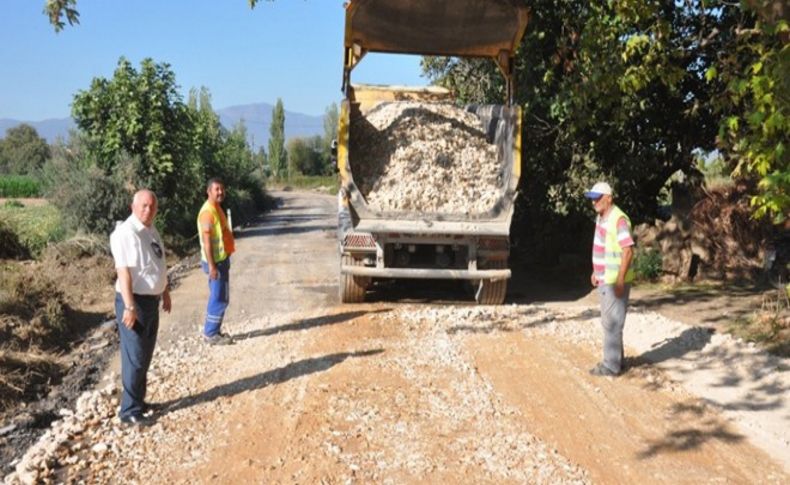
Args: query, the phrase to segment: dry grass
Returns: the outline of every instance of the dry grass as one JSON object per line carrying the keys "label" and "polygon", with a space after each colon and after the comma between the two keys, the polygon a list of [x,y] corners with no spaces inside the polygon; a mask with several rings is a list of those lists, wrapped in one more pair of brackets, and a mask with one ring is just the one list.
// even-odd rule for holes
{"label": "dry grass", "polygon": [[47,394],[51,384],[58,381],[67,368],[62,358],[98,318],[103,319],[111,304],[112,284],[114,272],[111,259],[107,254],[107,241],[103,238],[79,237],[48,246],[44,251],[39,261],[7,261],[0,263],[2,274],[0,281],[0,411],[6,410],[21,401],[35,400]]}
{"label": "dry grass", "polygon": [[764,295],[760,308],[746,318],[741,319],[730,325],[729,330],[735,335],[747,341],[758,343],[771,353],[784,357],[790,357],[790,297],[785,288],[780,286]]}
{"label": "dry grass", "polygon": [[6,410],[21,399],[35,399],[42,393],[46,391],[46,386],[51,380],[56,378],[62,372],[64,365],[61,357],[52,353],[34,349],[23,351],[0,350],[0,398],[0,411]]}

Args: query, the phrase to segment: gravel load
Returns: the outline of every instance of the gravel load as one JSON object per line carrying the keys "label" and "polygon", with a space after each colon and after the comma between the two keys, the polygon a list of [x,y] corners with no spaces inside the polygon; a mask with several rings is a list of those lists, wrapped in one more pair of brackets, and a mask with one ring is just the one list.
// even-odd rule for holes
{"label": "gravel load", "polygon": [[355,181],[371,208],[377,211],[398,211],[452,214],[481,214],[493,208],[503,191],[503,162],[498,155],[497,146],[487,141],[485,131],[479,118],[474,114],[452,105],[418,102],[384,102],[351,123],[349,157]]}

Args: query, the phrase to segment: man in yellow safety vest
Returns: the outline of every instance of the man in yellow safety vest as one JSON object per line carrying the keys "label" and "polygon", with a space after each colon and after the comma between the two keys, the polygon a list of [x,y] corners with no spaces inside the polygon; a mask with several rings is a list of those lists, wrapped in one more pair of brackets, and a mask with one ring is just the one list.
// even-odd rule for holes
{"label": "man in yellow safety vest", "polygon": [[233,344],[233,339],[227,334],[220,331],[226,309],[229,302],[229,282],[230,256],[235,250],[235,243],[232,231],[220,204],[225,200],[225,189],[224,184],[219,178],[211,178],[207,184],[207,199],[200,210],[197,219],[198,232],[201,250],[201,265],[204,272],[208,275],[209,291],[209,296],[203,330],[203,337],[206,342],[213,345]]}
{"label": "man in yellow safety vest", "polygon": [[588,191],[584,193],[585,197],[591,200],[597,214],[592,253],[592,265],[591,284],[598,288],[601,312],[601,321],[604,333],[603,352],[603,360],[590,370],[591,375],[602,376],[616,376],[622,372],[624,354],[623,349],[623,331],[631,285],[634,275],[631,266],[634,242],[631,233],[630,219],[622,210],[613,203],[613,190],[607,182],[598,182]]}

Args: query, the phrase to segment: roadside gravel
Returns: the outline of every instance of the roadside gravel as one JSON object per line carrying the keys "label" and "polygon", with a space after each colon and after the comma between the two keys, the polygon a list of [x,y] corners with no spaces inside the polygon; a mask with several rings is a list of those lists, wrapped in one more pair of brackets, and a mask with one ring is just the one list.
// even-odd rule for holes
{"label": "roadside gravel", "polygon": [[628,371],[620,378],[594,378],[586,373],[599,356],[601,339],[597,308],[571,302],[539,303],[493,307],[378,302],[365,305],[335,305],[336,248],[333,238],[333,198],[288,193],[283,211],[270,217],[264,228],[251,228],[238,242],[233,284],[234,292],[226,330],[239,338],[231,347],[207,347],[198,337],[206,279],[194,271],[173,294],[174,312],[166,317],[150,374],[149,399],[159,405],[153,426],[141,429],[123,427],[117,418],[119,376],[110,373],[97,389],[84,393],[16,463],[5,483],[205,483],[648,483],[788,483],[789,370],[785,361],[773,359],[743,343],[699,325],[681,324],[635,306],[628,316],[625,337]]}

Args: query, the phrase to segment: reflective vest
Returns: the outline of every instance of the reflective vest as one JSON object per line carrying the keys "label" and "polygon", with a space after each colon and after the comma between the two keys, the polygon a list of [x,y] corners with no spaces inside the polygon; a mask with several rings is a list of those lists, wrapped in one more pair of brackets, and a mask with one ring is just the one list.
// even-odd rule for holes
{"label": "reflective vest", "polygon": [[203,229],[201,226],[200,217],[205,211],[209,211],[212,215],[214,220],[214,225],[211,231],[210,237],[214,262],[217,263],[227,259],[229,255],[225,251],[223,235],[222,218],[214,205],[207,200],[200,209],[197,219],[197,223],[201,253],[201,260],[207,262],[206,254],[204,246],[203,233]]}
{"label": "reflective vest", "polygon": [[[618,243],[617,224],[620,218],[625,218],[630,230],[631,225],[629,217],[620,209],[616,206],[612,205],[606,224],[605,257],[605,264],[604,283],[610,285],[616,283],[620,268],[622,259],[622,249]],[[633,267],[629,267],[624,279],[625,283],[629,283],[633,281],[634,277]]]}

